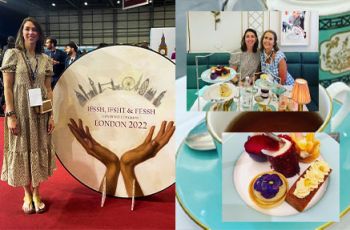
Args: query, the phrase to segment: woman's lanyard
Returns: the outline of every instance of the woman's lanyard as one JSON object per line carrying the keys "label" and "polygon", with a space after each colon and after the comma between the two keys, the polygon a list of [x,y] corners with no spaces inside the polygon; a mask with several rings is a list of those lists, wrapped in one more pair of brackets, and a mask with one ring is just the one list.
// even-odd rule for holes
{"label": "woman's lanyard", "polygon": [[31,78],[34,80],[36,79],[38,71],[38,59],[37,55],[35,55],[36,63],[35,70],[33,71],[31,63],[28,57],[26,52],[24,52],[25,54],[26,61],[28,66],[30,69]]}

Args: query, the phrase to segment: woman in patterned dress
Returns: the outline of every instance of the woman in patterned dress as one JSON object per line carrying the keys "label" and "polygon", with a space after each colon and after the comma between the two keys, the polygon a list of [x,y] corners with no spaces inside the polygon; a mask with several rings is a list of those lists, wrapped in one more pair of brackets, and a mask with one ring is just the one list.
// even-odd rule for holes
{"label": "woman in patterned dress", "polygon": [[29,102],[28,90],[32,88],[40,88],[43,97],[52,99],[51,79],[53,72],[52,65],[47,55],[43,54],[43,43],[44,41],[42,29],[35,19],[26,17],[23,21],[18,32],[16,43],[16,48],[8,50],[5,55],[1,70],[3,73],[6,108],[5,131],[4,156],[1,175],[1,179],[12,186],[22,186],[24,189],[24,202],[22,208],[25,214],[35,213],[40,213],[45,211],[45,204],[41,201],[39,191],[39,184],[51,176],[55,167],[55,155],[51,139],[51,134],[54,128],[53,116],[51,113],[39,114],[35,112],[33,107],[30,107]]}
{"label": "woman in patterned dress", "polygon": [[293,85],[294,81],[293,77],[288,73],[287,68],[286,58],[283,52],[279,50],[277,43],[277,36],[275,32],[271,30],[268,30],[263,33],[261,40],[261,45],[260,49],[261,53],[260,55],[261,63],[261,71],[270,74],[273,78],[274,82],[276,82],[282,85]]}
{"label": "woman in patterned dress", "polygon": [[250,77],[254,77],[254,73],[259,69],[260,63],[260,53],[258,49],[259,43],[257,33],[254,29],[248,28],[245,32],[242,38],[240,51],[232,53],[229,61],[229,65],[238,72],[242,73],[241,74],[240,78],[243,79],[248,76]]}

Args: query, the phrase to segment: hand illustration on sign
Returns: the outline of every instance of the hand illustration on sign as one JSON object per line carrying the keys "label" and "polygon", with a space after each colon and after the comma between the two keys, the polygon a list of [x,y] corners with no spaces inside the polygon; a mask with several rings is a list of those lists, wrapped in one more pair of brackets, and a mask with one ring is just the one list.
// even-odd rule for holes
{"label": "hand illustration on sign", "polygon": [[91,135],[88,126],[84,127],[81,119],[78,120],[78,124],[71,118],[68,127],[72,133],[87,152],[90,155],[98,160],[106,166],[106,193],[113,196],[115,193],[120,172],[121,172],[125,183],[127,193],[130,198],[132,196],[133,182],[135,179],[135,197],[143,196],[143,193],[135,174],[135,167],[139,164],[146,161],[151,158],[155,157],[158,152],[166,145],[172,136],[175,130],[174,122],[163,121],[159,130],[154,140],[153,137],[155,126],[152,126],[143,143],[136,147],[125,152],[119,161],[117,155],[96,141]]}
{"label": "hand illustration on sign", "polygon": [[106,180],[106,193],[110,195],[114,195],[120,171],[120,162],[117,156],[112,152],[97,142],[91,135],[88,127],[86,126],[84,131],[83,123],[81,119],[79,119],[79,125],[72,119],[70,119],[71,124],[68,124],[69,129],[86,151],[90,155],[94,157],[106,166],[106,174],[105,172]]}

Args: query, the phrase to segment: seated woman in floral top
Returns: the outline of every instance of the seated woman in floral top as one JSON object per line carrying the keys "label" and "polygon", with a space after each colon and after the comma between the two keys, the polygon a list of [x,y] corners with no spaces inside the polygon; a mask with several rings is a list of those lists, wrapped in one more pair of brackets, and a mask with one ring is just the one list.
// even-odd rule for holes
{"label": "seated woman in floral top", "polygon": [[245,32],[242,38],[240,51],[232,53],[229,62],[229,64],[232,68],[241,73],[240,79],[243,79],[248,76],[252,78],[259,68],[260,64],[260,53],[258,49],[259,42],[257,34],[254,29],[248,28]]}

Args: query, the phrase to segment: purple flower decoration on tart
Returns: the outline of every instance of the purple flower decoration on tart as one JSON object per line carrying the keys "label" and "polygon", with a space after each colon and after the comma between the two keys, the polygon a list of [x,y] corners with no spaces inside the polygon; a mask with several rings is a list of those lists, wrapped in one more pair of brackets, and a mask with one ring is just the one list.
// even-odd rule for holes
{"label": "purple flower decoration on tart", "polygon": [[283,184],[283,182],[280,177],[276,174],[264,174],[256,180],[254,184],[254,190],[258,191],[264,198],[269,199],[270,199],[276,196],[276,195],[279,191],[280,186],[284,185]]}

